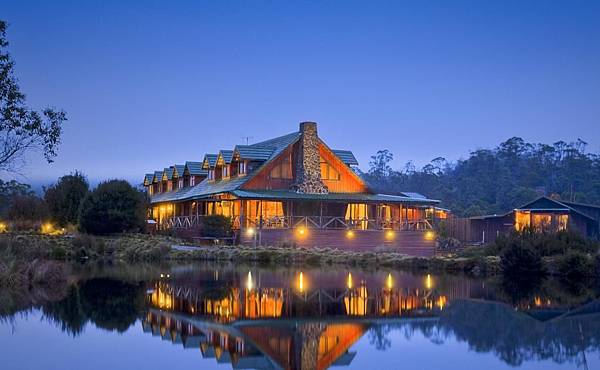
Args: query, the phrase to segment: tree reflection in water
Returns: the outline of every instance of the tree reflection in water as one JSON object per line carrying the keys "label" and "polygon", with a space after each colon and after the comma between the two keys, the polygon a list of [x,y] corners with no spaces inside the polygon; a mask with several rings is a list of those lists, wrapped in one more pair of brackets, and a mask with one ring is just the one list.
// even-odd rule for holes
{"label": "tree reflection in water", "polygon": [[37,287],[34,297],[26,297],[34,292],[2,292],[0,311],[6,316],[34,308],[40,309],[45,317],[71,335],[80,335],[88,323],[105,330],[124,332],[141,319],[145,331],[182,346],[199,348],[204,357],[212,357],[241,366],[246,363],[261,369],[261,361],[274,361],[283,369],[303,365],[320,368],[351,363],[354,355],[350,348],[365,334],[369,344],[379,351],[391,349],[393,332],[400,332],[409,341],[418,333],[440,346],[449,340],[467,343],[471,351],[493,354],[510,366],[518,366],[527,361],[551,360],[556,363],[582,364],[584,352],[600,352],[600,303],[597,291],[592,285],[565,286],[549,280],[501,281],[477,281],[459,277],[414,275],[405,273],[387,273],[352,271],[353,285],[348,285],[348,271],[305,271],[301,273],[252,270],[253,284],[246,284],[248,270],[239,271],[234,267],[219,269],[195,268],[156,269],[145,275],[128,271],[122,279],[114,269],[96,271],[93,275],[75,274],[64,287],[48,287],[49,292],[42,295]]}

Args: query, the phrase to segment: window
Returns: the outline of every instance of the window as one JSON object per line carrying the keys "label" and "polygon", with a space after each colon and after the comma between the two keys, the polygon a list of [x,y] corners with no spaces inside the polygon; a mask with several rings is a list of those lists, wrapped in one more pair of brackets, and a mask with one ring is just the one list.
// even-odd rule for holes
{"label": "window", "polygon": [[210,169],[208,172],[208,180],[210,181],[214,181],[215,179],[215,171],[214,169]]}
{"label": "window", "polygon": [[152,185],[151,184],[148,188],[148,194],[151,195],[153,194],[153,191],[154,189]]}
{"label": "window", "polygon": [[321,159],[320,165],[321,169],[321,178],[324,180],[335,181],[339,181],[341,177],[339,172],[322,158]]}
{"label": "window", "polygon": [[247,166],[246,162],[244,161],[238,163],[238,173],[239,175],[243,175],[246,174]]}
{"label": "window", "polygon": [[521,231],[525,228],[530,226],[530,220],[531,222],[530,213],[528,212],[516,211],[515,214],[515,228],[517,231]]}
{"label": "window", "polygon": [[288,155],[278,164],[272,169],[270,173],[270,177],[274,179],[292,179],[291,160],[290,154]]}
{"label": "window", "polygon": [[183,188],[184,186],[184,182],[183,178],[179,178],[178,181],[178,188]]}
{"label": "window", "polygon": [[190,186],[195,186],[195,176],[191,176],[190,179]]}
{"label": "window", "polygon": [[230,175],[230,169],[229,165],[224,165],[222,168],[222,178],[228,178]]}
{"label": "window", "polygon": [[349,223],[354,225],[358,228],[363,230],[367,229],[368,225],[368,208],[367,204],[348,204],[346,211],[345,220]]}

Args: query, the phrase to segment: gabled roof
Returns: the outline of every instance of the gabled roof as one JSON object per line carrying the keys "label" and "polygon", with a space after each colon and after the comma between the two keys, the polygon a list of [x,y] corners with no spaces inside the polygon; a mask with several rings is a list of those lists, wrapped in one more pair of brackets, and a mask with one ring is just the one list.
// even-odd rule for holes
{"label": "gabled roof", "polygon": [[185,165],[184,173],[186,169],[190,175],[193,176],[198,176],[207,175],[207,171],[202,168],[202,166],[203,162],[195,162],[187,161]]}
{"label": "gabled roof", "polygon": [[566,211],[575,213],[592,220],[596,220],[593,217],[582,212],[563,202],[556,200],[544,196],[535,200],[515,209],[515,210],[520,211]]}
{"label": "gabled roof", "polygon": [[231,150],[220,150],[218,155],[217,162],[219,164],[230,164],[232,160],[233,156],[233,151]]}
{"label": "gabled roof", "polygon": [[153,180],[154,174],[150,173],[151,174],[145,174],[144,180],[143,184],[145,185],[143,186],[147,186],[153,182]]}
{"label": "gabled roof", "polygon": [[333,150],[331,151],[347,165],[350,166],[358,166],[359,163],[352,152],[347,150]]}
{"label": "gabled roof", "polygon": [[274,149],[267,147],[259,147],[244,145],[237,145],[234,149],[234,156],[239,156],[240,159],[246,160],[250,160],[265,161],[269,159]]}
{"label": "gabled roof", "polygon": [[163,179],[170,180],[172,179],[174,170],[173,166],[166,168],[163,171]]}
{"label": "gabled roof", "polygon": [[184,172],[185,165],[175,165],[173,166],[174,170],[173,177],[182,177]]}
{"label": "gabled roof", "polygon": [[596,220],[594,218],[570,206],[563,202],[549,198],[545,196],[543,196],[514,209],[513,211],[501,214],[487,215],[471,217],[469,219],[477,219],[481,220],[493,218],[499,218],[509,216],[515,211],[546,212],[571,212],[592,220]]}
{"label": "gabled roof", "polygon": [[152,182],[158,182],[162,181],[162,178],[164,170],[162,171],[155,171],[154,174]]}
{"label": "gabled roof", "polygon": [[218,154],[206,154],[202,163],[202,168],[206,170],[214,168],[216,164],[218,156]]}
{"label": "gabled roof", "polygon": [[[265,167],[271,161],[276,158],[288,147],[296,142],[301,134],[297,132],[252,145],[253,148],[270,148],[271,154],[265,162],[251,173],[243,177],[235,177],[213,181],[206,179],[193,187],[179,189],[175,191],[157,194],[151,197],[151,203],[155,203],[206,198],[218,194],[232,191],[238,189],[245,183],[251,179]],[[203,165],[210,159],[209,156],[214,156],[214,162],[216,163],[217,155],[206,155]]]}

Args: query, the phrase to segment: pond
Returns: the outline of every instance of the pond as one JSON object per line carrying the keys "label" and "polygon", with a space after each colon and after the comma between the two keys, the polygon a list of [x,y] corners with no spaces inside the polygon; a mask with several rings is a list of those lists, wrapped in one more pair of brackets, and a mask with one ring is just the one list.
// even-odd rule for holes
{"label": "pond", "polygon": [[515,369],[596,369],[600,367],[600,302],[597,289],[586,285],[569,286],[548,280],[515,283],[455,276],[379,270],[339,269],[262,268],[253,266],[202,264],[180,265],[87,265],[68,265],[68,277],[63,284],[36,287],[18,291],[4,289],[0,295],[0,351],[3,369],[303,369],[345,368],[350,369]]}

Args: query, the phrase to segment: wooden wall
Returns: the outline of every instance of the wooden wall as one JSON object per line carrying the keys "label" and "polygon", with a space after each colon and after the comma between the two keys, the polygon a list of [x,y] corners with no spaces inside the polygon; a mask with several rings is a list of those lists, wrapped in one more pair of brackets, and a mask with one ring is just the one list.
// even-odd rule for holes
{"label": "wooden wall", "polygon": [[352,171],[348,166],[344,163],[332,152],[325,146],[321,143],[319,150],[321,157],[333,167],[336,171],[340,173],[340,181],[324,180],[330,192],[335,193],[360,193],[367,192],[367,187]]}
{"label": "wooden wall", "polygon": [[[414,256],[431,256],[435,255],[436,245],[435,240],[429,240],[425,237],[426,231],[409,231],[395,232],[393,239],[387,239],[385,231],[377,230],[354,230],[353,238],[348,238],[345,230],[330,230],[308,229],[305,236],[300,236],[292,229],[263,229],[260,233],[260,239],[263,245],[279,245],[283,243],[295,244],[301,247],[327,247],[355,251],[393,251]],[[249,246],[253,245],[253,237],[244,232],[240,232],[240,244]]]}
{"label": "wooden wall", "polygon": [[[295,167],[298,144],[297,143],[282,152],[278,157],[260,169],[260,172],[242,186],[243,189],[263,190],[280,189],[288,190],[295,181],[296,175]],[[291,160],[290,164],[292,173],[292,179],[273,179],[269,177],[272,169],[283,162],[285,158],[291,156]]]}
{"label": "wooden wall", "polygon": [[[298,158],[299,144],[296,143],[284,151],[270,163],[263,167],[255,176],[242,186],[243,189],[263,190],[278,189],[287,190],[295,183],[297,176],[296,169],[296,165]],[[354,193],[367,192],[367,187],[357,175],[325,146],[321,144],[319,149],[321,157],[331,165],[334,169],[340,173],[340,181],[328,180],[323,180],[330,192],[337,193]],[[270,177],[271,170],[276,166],[282,163],[284,159],[291,155],[291,167],[292,179],[275,179]]]}

